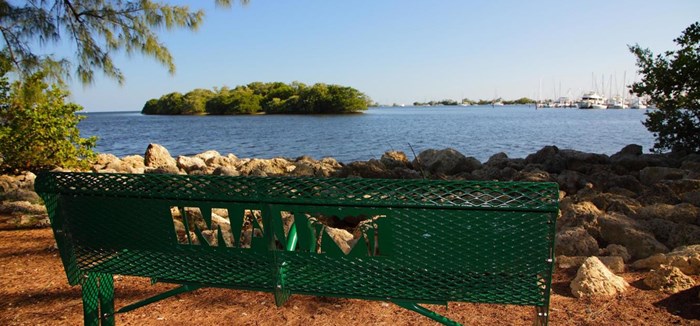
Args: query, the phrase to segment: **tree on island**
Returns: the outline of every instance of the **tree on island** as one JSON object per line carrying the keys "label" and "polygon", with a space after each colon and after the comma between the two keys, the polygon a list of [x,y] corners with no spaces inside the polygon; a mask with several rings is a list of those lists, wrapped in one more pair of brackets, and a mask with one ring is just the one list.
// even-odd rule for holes
{"label": "tree on island", "polygon": [[[187,6],[169,5],[158,1],[86,0],[40,0],[16,1],[0,0],[0,31],[3,43],[0,53],[0,119],[0,170],[27,169],[31,170],[55,166],[71,167],[92,154],[95,138],[80,138],[77,124],[81,117],[73,113],[83,110],[80,106],[63,102],[68,96],[65,82],[74,76],[85,85],[93,83],[96,71],[123,84],[125,77],[112,60],[112,54],[120,50],[131,56],[136,53],[151,57],[166,67],[171,74],[175,72],[174,61],[166,46],[159,40],[156,31],[162,28],[169,30],[183,28],[195,31],[203,21],[203,10],[191,11]],[[44,46],[59,45],[65,40],[75,45],[74,57],[58,57],[41,52]],[[180,109],[200,111],[203,107],[201,97],[207,94],[195,93],[183,100],[189,104]],[[41,153],[54,155],[41,156],[17,148],[19,143],[28,148],[41,149]],[[231,0],[214,0],[218,6],[231,6]],[[15,81],[10,84],[10,75]],[[54,81],[51,86],[45,81]]]}
{"label": "tree on island", "polygon": [[649,49],[643,49],[637,44],[628,48],[636,56],[638,69],[642,79],[632,85],[632,92],[640,97],[648,97],[658,110],[648,111],[644,124],[654,135],[656,139],[653,150],[659,153],[666,150],[690,152],[700,152],[700,23],[696,22],[683,31],[682,35],[673,41],[681,48],[675,51],[668,51],[655,57]]}
{"label": "tree on island", "polygon": [[[253,114],[263,112],[269,114],[308,114],[331,113],[350,113],[366,110],[371,100],[366,95],[351,87],[319,83],[309,86],[299,82],[288,84],[277,82],[268,83],[254,82],[249,84],[230,89],[226,87],[205,93],[205,90],[198,89],[183,95],[179,93],[172,93],[164,95],[158,99],[152,99],[146,102],[142,110],[142,114],[207,114],[216,115]],[[196,97],[200,102],[187,101],[191,97]],[[204,103],[204,109],[192,105]],[[194,92],[198,92],[196,96],[190,95]]]}

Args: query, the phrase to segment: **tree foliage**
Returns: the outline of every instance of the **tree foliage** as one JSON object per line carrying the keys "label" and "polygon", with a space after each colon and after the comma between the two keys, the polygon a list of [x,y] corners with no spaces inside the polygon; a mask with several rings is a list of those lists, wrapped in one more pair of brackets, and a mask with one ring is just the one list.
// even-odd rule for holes
{"label": "tree foliage", "polygon": [[[168,29],[183,28],[195,30],[200,26],[204,16],[203,10],[192,11],[187,6],[169,5],[158,1],[142,0],[136,1],[114,0],[30,0],[19,2],[0,0],[0,30],[4,42],[0,57],[0,61],[10,62],[16,71],[23,75],[28,76],[40,70],[47,72],[52,77],[60,79],[70,76],[70,70],[74,71],[81,83],[88,84],[94,80],[95,69],[123,84],[124,77],[121,71],[115,66],[112,55],[116,51],[123,51],[127,54],[139,53],[153,58],[168,68],[169,72],[174,73],[175,67],[172,56],[164,44],[160,42],[156,32],[162,28]],[[67,58],[55,58],[51,55],[39,53],[39,49],[45,45],[59,44],[64,38],[75,44],[75,56],[72,61]],[[216,0],[217,5],[230,6],[231,0]],[[70,67],[73,60],[75,67]]]}
{"label": "tree foliage", "polygon": [[85,168],[94,154],[92,150],[96,141],[95,137],[81,138],[77,126],[83,117],[75,113],[83,109],[78,104],[64,103],[68,93],[56,85],[50,86],[43,81],[44,76],[40,73],[36,73],[22,82],[14,82],[11,86],[4,73],[0,79],[0,170],[36,170],[52,168],[58,166],[70,168]]}
{"label": "tree foliage", "polygon": [[[266,83],[255,82],[232,89],[226,87],[212,91],[198,89],[183,95],[179,93],[172,93],[164,95],[158,99],[152,99],[146,102],[142,110],[142,114],[200,114],[205,113],[214,115],[253,114],[262,112],[270,114],[281,113],[294,114],[317,113],[345,113],[366,110],[371,101],[366,95],[351,87],[318,83],[310,86],[297,82],[289,84],[278,82]],[[205,109],[201,110],[202,102]]]}
{"label": "tree foliage", "polygon": [[644,125],[655,135],[656,139],[653,150],[659,152],[667,150],[675,151],[700,152],[700,23],[696,22],[684,30],[681,36],[673,40],[680,48],[675,51],[667,51],[656,56],[648,49],[643,49],[638,45],[628,47],[636,57],[638,69],[642,79],[632,85],[632,92],[641,97],[648,97],[658,110],[652,110],[648,112]]}

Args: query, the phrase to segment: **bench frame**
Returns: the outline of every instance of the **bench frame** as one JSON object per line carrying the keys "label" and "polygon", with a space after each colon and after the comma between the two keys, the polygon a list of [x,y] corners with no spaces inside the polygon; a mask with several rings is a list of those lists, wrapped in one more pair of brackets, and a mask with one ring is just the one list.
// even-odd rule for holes
{"label": "bench frame", "polygon": [[[385,257],[355,257],[357,253],[379,251],[371,244],[346,254],[331,246],[321,252],[321,241],[329,241],[323,228],[319,229],[302,216],[300,205],[307,211],[316,209],[325,212],[329,209],[356,211],[420,213],[459,214],[468,210],[468,217],[495,228],[512,228],[516,226],[495,220],[487,223],[481,215],[495,216],[504,220],[517,221],[513,216],[537,217],[543,231],[536,238],[540,261],[521,263],[526,267],[536,264],[537,291],[541,297],[534,306],[534,324],[547,325],[554,254],[554,233],[558,207],[558,186],[548,183],[404,180],[234,177],[68,173],[40,173],[36,182],[36,189],[45,202],[70,285],[81,285],[85,325],[114,325],[114,314],[124,313],[169,297],[207,287],[215,287],[266,291],[274,294],[276,304],[280,306],[294,293],[388,301],[447,325],[460,325],[454,321],[419,305],[423,303],[447,305],[447,301],[528,304],[524,299],[503,299],[509,295],[498,292],[497,300],[475,294],[477,300],[455,299],[445,294],[418,298],[413,295],[368,295],[355,293],[345,294],[339,290],[329,293],[295,287],[292,278],[302,264],[293,262],[294,254],[312,255],[316,252],[327,259],[381,259]],[[131,200],[165,200],[185,212],[184,207],[198,200],[217,203],[230,202],[269,208],[292,207],[296,210],[295,221],[289,230],[282,230],[272,217],[269,209],[262,212],[265,227],[261,226],[264,236],[260,243],[266,243],[258,253],[275,259],[273,287],[255,288],[245,284],[195,281],[168,278],[161,275],[130,274],[117,267],[118,274],[151,277],[152,281],[181,285],[165,292],[115,310],[113,278],[109,268],[104,267],[109,258],[85,262],[80,251],[90,238],[80,233],[89,233],[70,223],[77,223],[73,201],[84,204],[83,198],[103,204]],[[390,244],[385,250],[388,257],[401,251],[391,249],[394,233],[384,231],[395,224],[381,222],[383,245]],[[477,273],[477,277],[502,277],[483,271]],[[204,213],[207,226],[214,229],[211,217]],[[195,234],[202,239],[202,231],[195,227],[188,235]],[[97,203],[98,214],[109,215],[108,208],[100,209]],[[223,248],[204,248],[207,244],[202,242],[201,250],[219,250]],[[166,187],[166,191],[154,191],[149,187]],[[319,235],[309,242],[309,231]],[[220,225],[216,234],[223,245]],[[456,244],[470,239],[449,239]],[[460,292],[456,289],[448,289],[445,293]],[[458,268],[468,267],[470,263],[466,262]],[[441,256],[428,256],[437,261]]]}

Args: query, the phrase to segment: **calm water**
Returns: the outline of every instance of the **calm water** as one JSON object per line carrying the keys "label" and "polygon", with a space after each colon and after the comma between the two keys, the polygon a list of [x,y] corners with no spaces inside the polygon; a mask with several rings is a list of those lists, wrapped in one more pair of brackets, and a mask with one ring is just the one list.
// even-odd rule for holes
{"label": "calm water", "polygon": [[343,163],[379,157],[387,150],[402,150],[412,159],[411,144],[416,152],[432,148],[439,149],[451,147],[466,155],[475,157],[483,162],[495,153],[504,152],[511,158],[523,157],[549,145],[597,153],[614,154],[627,144],[636,143],[647,149],[653,144],[653,137],[640,122],[645,119],[644,110],[614,110],[536,109],[525,106],[493,108],[489,107],[419,107],[370,109],[362,114],[349,115],[185,116],[146,116],[136,112],[108,113],[91,113],[79,126],[83,136],[95,135],[99,137],[97,151],[122,156],[134,154],[143,155],[148,143],[157,143],[166,147],[173,156],[194,154],[213,149],[223,154],[232,153],[240,157],[270,158],[278,156],[294,158],[303,155],[309,155],[317,159],[330,155]]}

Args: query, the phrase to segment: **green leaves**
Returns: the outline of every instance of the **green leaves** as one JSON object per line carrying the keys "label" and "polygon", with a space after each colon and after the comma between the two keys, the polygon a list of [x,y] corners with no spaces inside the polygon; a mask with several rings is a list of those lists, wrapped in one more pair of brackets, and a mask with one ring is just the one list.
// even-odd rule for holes
{"label": "green leaves", "polygon": [[4,73],[0,79],[0,159],[1,157],[0,170],[41,170],[55,167],[78,168],[86,168],[95,154],[92,150],[97,142],[95,137],[81,138],[77,127],[80,120],[85,117],[75,114],[83,109],[78,105],[64,102],[68,93],[55,85],[50,86],[43,82],[44,75],[40,73],[28,77],[25,81],[9,85]]}
{"label": "green leaves", "polygon": [[214,92],[198,89],[192,91],[183,96],[179,93],[173,93],[167,94],[158,99],[152,99],[147,102],[142,110],[142,114],[200,114],[204,113],[217,115],[234,114],[252,114],[263,112],[270,114],[279,113],[346,113],[366,110],[371,100],[366,95],[351,87],[318,83],[310,87],[298,82],[287,84],[276,82],[268,83],[255,82],[231,89],[225,87]]}
{"label": "green leaves", "polygon": [[636,56],[638,69],[643,80],[632,84],[632,92],[641,97],[648,97],[656,106],[658,110],[649,111],[643,125],[656,136],[656,140],[653,150],[659,152],[669,150],[673,151],[700,152],[700,23],[696,22],[687,28],[682,35],[673,41],[681,47],[675,51],[668,51],[655,57],[649,49],[642,49],[639,45],[629,46],[630,51]]}
{"label": "green leaves", "polygon": [[[172,56],[164,44],[160,42],[157,33],[162,28],[169,30],[179,28],[197,30],[204,18],[203,10],[191,11],[188,6],[169,5],[158,1],[143,0],[137,1],[109,0],[63,0],[43,1],[31,0],[23,3],[0,0],[0,31],[4,40],[0,58],[0,63],[10,63],[16,71],[26,76],[48,68],[51,73],[46,76],[59,80],[70,77],[72,66],[79,80],[84,84],[93,83],[96,69],[123,84],[125,75],[113,64],[112,52],[122,50],[128,54],[137,53],[151,57],[168,68],[169,73],[175,73],[175,65]],[[76,46],[75,58],[55,58],[47,54],[40,54],[38,44],[42,46],[57,44],[66,38]],[[232,1],[216,0],[217,6],[230,6]]]}

